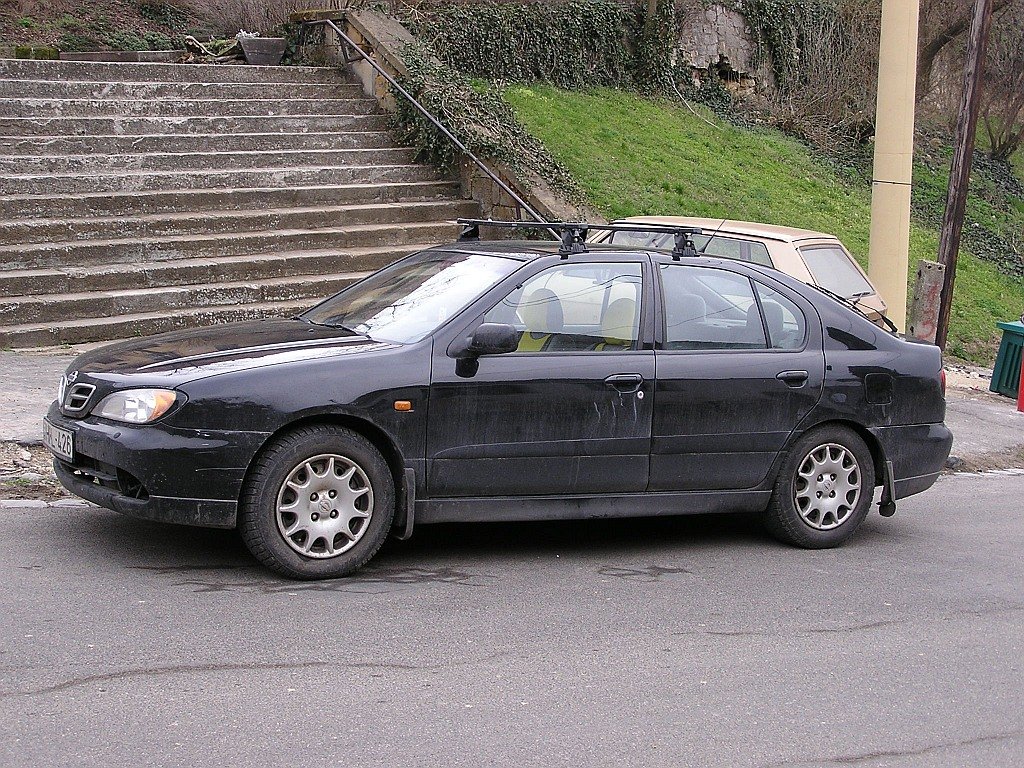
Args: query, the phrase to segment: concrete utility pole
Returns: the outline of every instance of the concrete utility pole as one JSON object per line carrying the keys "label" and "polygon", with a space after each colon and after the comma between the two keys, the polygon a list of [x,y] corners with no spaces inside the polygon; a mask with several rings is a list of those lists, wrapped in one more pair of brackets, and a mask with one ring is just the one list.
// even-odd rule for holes
{"label": "concrete utility pole", "polygon": [[906,323],[910,217],[914,129],[915,87],[917,61],[919,0],[883,0],[881,25],[869,257],[869,276],[887,304],[889,317],[902,331]]}
{"label": "concrete utility pole", "polygon": [[966,202],[969,186],[981,92],[981,80],[993,8],[993,0],[976,0],[970,31],[964,74],[963,93],[957,122],[954,154],[951,167],[949,187],[939,245],[938,262],[945,266],[944,278],[935,343],[945,350],[948,334],[948,330]]}

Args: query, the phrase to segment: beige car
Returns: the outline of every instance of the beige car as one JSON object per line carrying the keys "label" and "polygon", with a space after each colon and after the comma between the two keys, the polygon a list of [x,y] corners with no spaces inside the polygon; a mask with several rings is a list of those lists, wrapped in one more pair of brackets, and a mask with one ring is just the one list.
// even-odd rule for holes
{"label": "beige car", "polygon": [[[701,228],[703,234],[693,237],[696,248],[707,255],[753,262],[775,268],[801,281],[819,286],[852,301],[870,318],[876,321],[886,314],[887,306],[860,266],[835,236],[807,230],[758,223],[689,217],[644,216],[616,220],[613,224],[643,225],[648,224]],[[669,249],[673,248],[673,235],[662,232],[602,232],[594,234],[590,241]]]}

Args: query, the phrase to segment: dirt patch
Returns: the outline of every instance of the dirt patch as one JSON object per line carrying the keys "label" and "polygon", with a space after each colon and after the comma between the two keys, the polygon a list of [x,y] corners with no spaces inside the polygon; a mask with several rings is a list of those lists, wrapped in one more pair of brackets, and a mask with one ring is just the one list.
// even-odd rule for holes
{"label": "dirt patch", "polygon": [[12,442],[0,442],[0,500],[41,500],[50,501],[70,497],[54,476],[52,466],[52,458],[48,451],[40,446],[27,446]]}
{"label": "dirt patch", "polygon": [[986,454],[966,457],[951,457],[947,464],[946,473],[972,473],[996,470],[1011,469],[1024,469],[1024,445],[1015,449],[1001,453]]}

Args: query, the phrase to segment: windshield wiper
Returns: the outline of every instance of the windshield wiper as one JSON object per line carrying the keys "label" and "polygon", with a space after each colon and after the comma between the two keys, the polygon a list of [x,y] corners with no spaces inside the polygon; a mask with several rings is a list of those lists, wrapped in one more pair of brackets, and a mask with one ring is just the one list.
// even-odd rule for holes
{"label": "windshield wiper", "polygon": [[[852,298],[847,298],[824,287],[813,283],[804,283],[855,311],[870,322],[875,323],[858,305],[858,300],[874,292],[872,291],[855,294]],[[879,316],[889,331],[894,334],[899,334],[898,328],[889,318],[880,313]]]}

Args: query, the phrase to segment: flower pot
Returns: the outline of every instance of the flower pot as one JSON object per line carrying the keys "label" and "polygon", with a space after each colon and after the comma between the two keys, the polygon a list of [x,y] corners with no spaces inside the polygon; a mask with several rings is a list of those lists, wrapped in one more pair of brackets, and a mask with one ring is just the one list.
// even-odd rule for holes
{"label": "flower pot", "polygon": [[286,49],[286,39],[282,37],[278,38],[268,38],[257,37],[253,38],[238,38],[247,63],[251,65],[272,66],[280,64]]}

